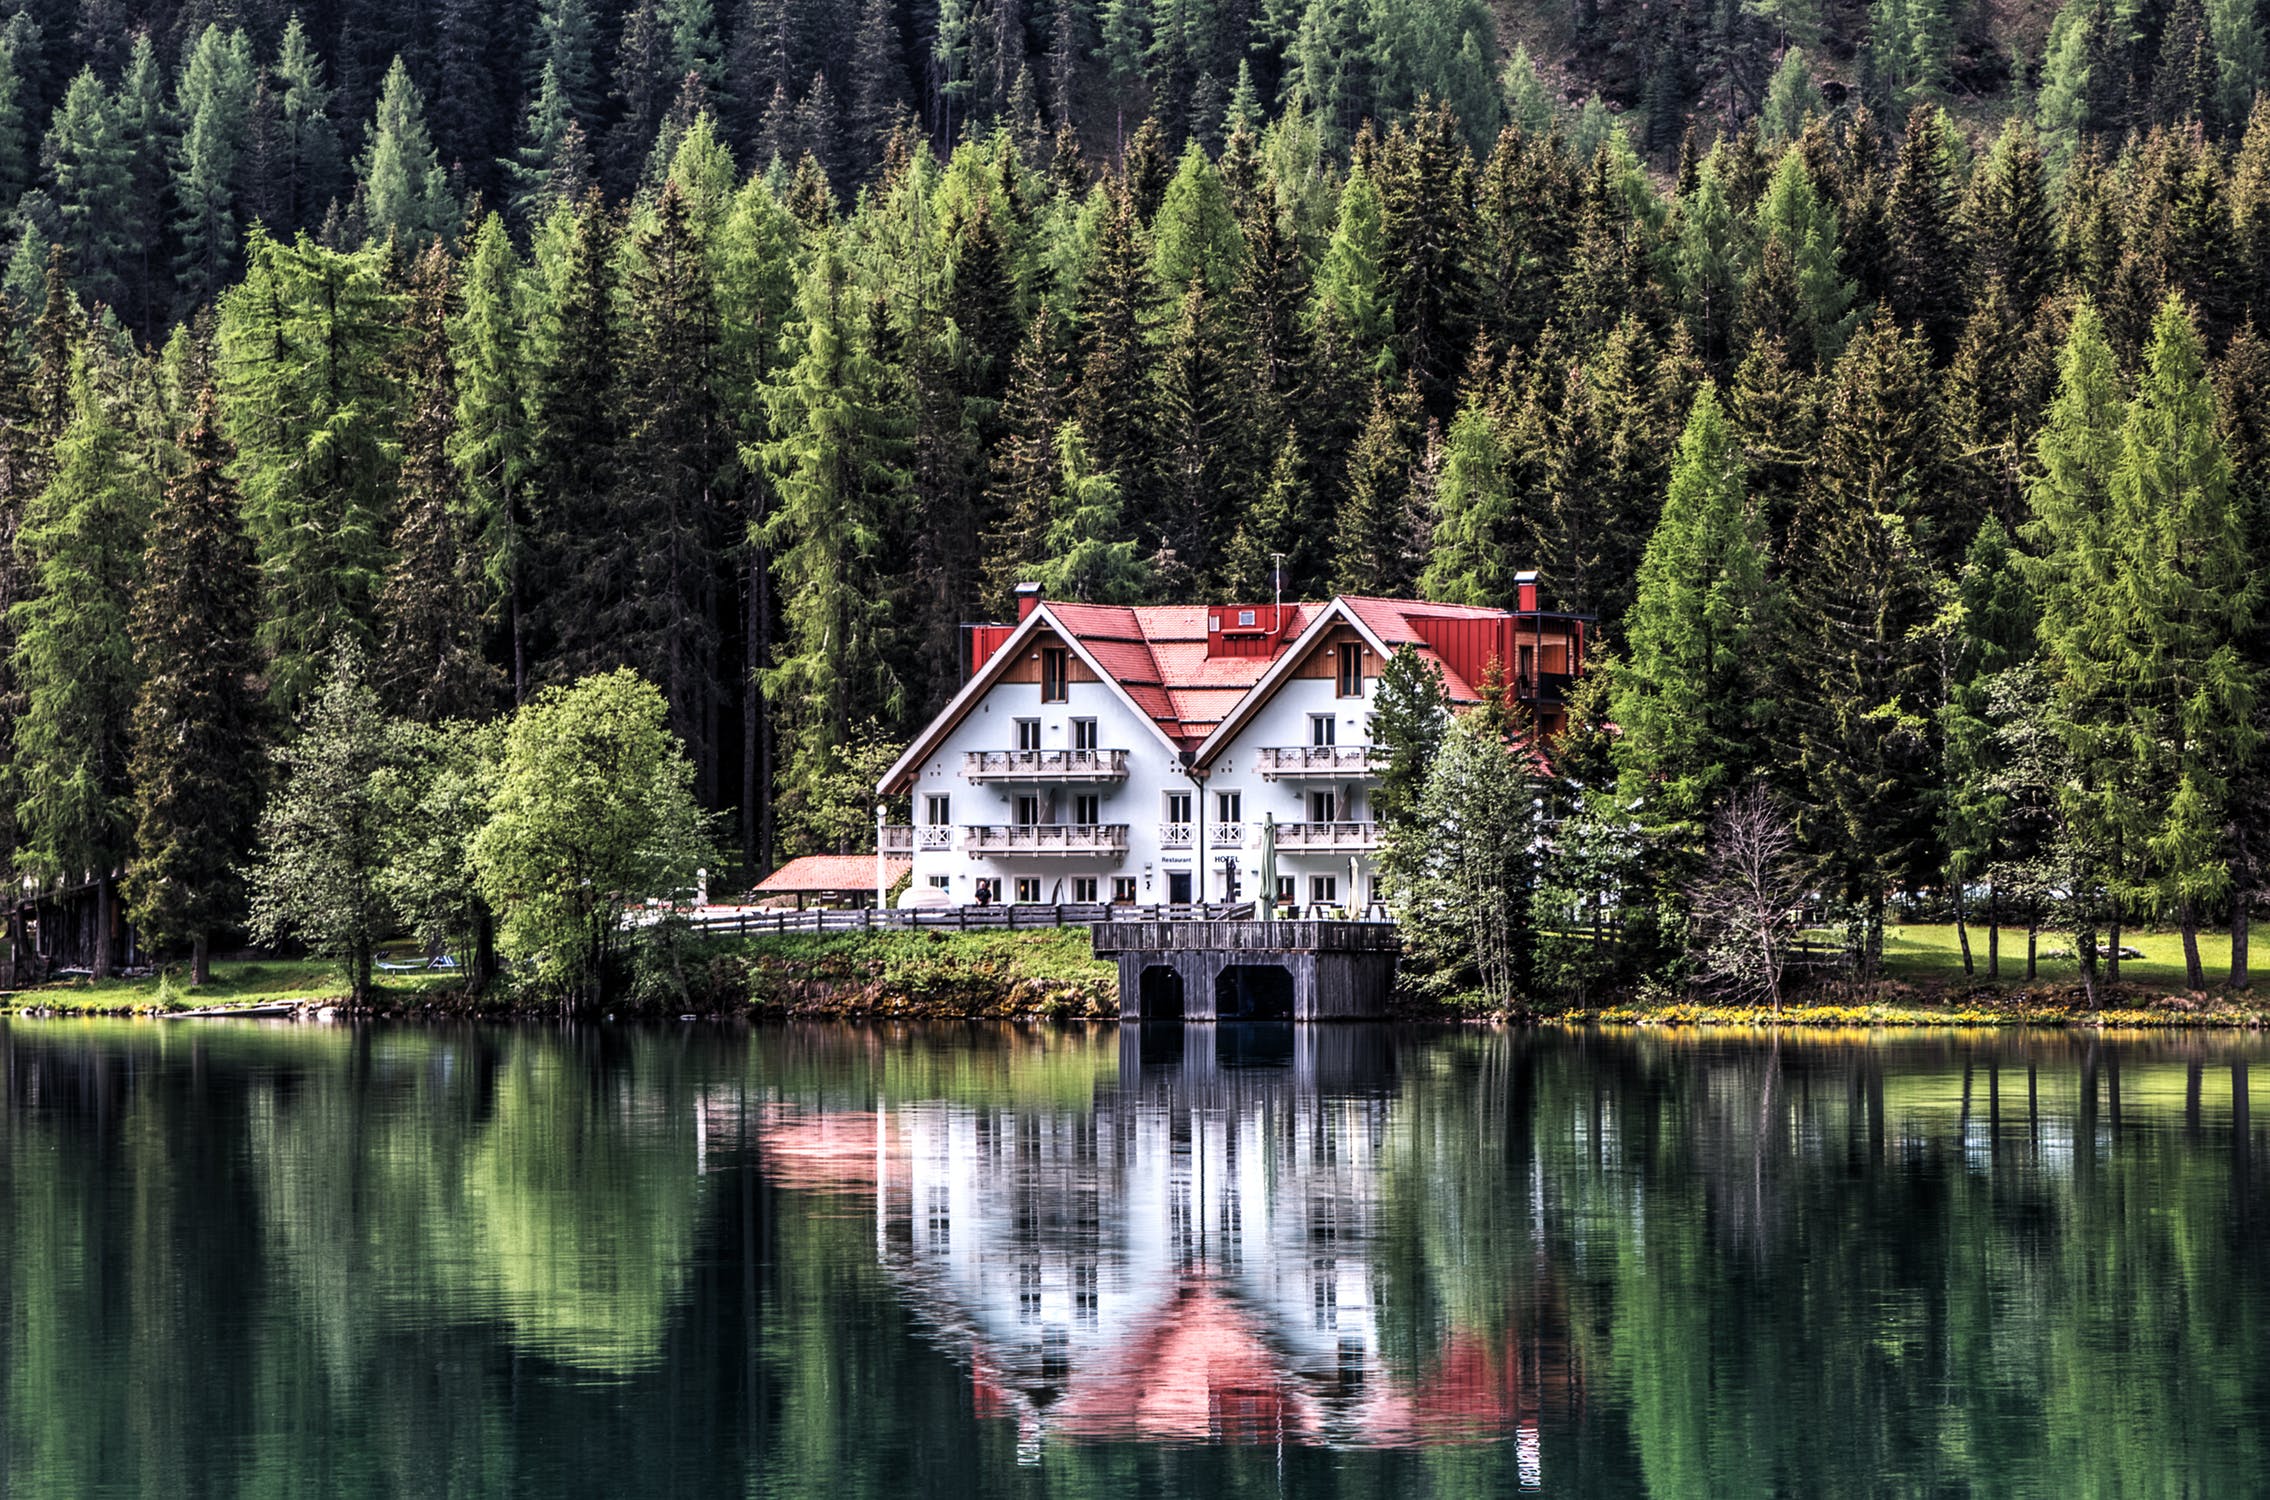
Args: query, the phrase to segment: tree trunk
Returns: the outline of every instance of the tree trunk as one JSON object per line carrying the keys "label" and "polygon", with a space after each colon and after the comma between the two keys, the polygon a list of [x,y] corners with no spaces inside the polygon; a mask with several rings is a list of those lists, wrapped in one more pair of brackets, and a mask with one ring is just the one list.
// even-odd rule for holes
{"label": "tree trunk", "polygon": [[2095,924],[2090,921],[2078,935],[2078,952],[2081,976],[2088,1005],[2091,1010],[2097,1009],[2097,990],[2096,983],[2098,954]]}
{"label": "tree trunk", "polygon": [[2031,985],[2038,977],[2038,951],[2039,917],[2038,903],[2029,907],[2026,953],[2026,980]]}
{"label": "tree trunk", "polygon": [[473,937],[473,943],[466,974],[466,983],[469,990],[475,992],[484,990],[495,974],[495,918],[490,912],[483,910],[476,916]]}
{"label": "tree trunk", "polygon": [[2106,983],[2111,986],[2118,986],[2121,976],[2121,959],[2122,929],[2120,916],[2116,907],[2109,921],[2109,944],[2106,950]]}
{"label": "tree trunk", "polygon": [[2234,892],[2230,931],[2229,985],[2235,990],[2250,988],[2250,908],[2249,893],[2242,888]]}
{"label": "tree trunk", "polygon": [[1967,977],[1974,973],[1973,955],[1968,926],[1966,903],[1959,874],[1953,883],[1953,904],[1964,973]]}
{"label": "tree trunk", "polygon": [[1999,913],[1998,890],[1990,878],[1987,895],[1987,976],[1990,981],[1999,980]]}
{"label": "tree trunk", "polygon": [[2196,909],[2187,896],[2179,904],[2179,918],[2185,963],[2187,989],[2194,994],[2205,990],[2203,966],[2200,955]]}
{"label": "tree trunk", "polygon": [[98,981],[107,979],[112,973],[112,945],[111,936],[113,891],[110,878],[107,873],[98,876],[96,883],[96,910],[94,939],[90,967],[93,978]]}
{"label": "tree trunk", "polygon": [[201,931],[192,940],[191,968],[190,983],[192,988],[206,985],[210,979],[210,935]]}
{"label": "tree trunk", "polygon": [[372,992],[372,952],[369,943],[358,943],[351,949],[348,961],[351,992],[351,999],[358,1004],[365,1004],[370,1000]]}

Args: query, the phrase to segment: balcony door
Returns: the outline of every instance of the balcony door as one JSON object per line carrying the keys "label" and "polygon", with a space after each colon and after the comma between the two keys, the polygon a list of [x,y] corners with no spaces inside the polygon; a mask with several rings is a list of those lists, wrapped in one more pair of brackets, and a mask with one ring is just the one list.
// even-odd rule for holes
{"label": "balcony door", "polygon": [[1327,824],[1338,821],[1339,803],[1336,792],[1327,790],[1312,790],[1309,794],[1309,822]]}
{"label": "balcony door", "polygon": [[1332,714],[1310,715],[1311,736],[1310,743],[1313,748],[1330,748],[1336,744],[1336,719]]}
{"label": "balcony door", "polygon": [[1018,827],[1038,827],[1043,821],[1043,800],[1036,794],[1020,794],[1014,800],[1014,820]]}

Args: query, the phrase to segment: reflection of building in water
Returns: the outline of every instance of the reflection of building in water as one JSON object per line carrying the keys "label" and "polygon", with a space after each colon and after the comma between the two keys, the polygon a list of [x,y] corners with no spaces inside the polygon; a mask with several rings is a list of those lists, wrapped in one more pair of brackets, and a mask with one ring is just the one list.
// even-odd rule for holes
{"label": "reflection of building in water", "polygon": [[1518,1343],[1449,1331],[1412,1370],[1386,1357],[1382,1271],[1376,1260],[1393,1066],[1390,1040],[1375,1030],[1290,1026],[1123,1030],[1120,1081],[1085,1108],[966,1107],[932,1101],[855,1113],[776,1112],[757,1125],[768,1169],[784,1185],[859,1193],[873,1205],[877,1250],[923,1317],[971,1361],[980,1411],[1017,1418],[1031,1446],[1045,1434],[1366,1444],[1527,1434],[1535,1454],[1536,1368],[1520,1369]]}

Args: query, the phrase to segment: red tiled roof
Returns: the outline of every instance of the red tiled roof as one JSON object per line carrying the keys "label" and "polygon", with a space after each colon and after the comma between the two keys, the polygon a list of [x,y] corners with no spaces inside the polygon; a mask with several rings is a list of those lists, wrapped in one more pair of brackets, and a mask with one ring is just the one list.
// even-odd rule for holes
{"label": "red tiled roof", "polygon": [[[1208,622],[1215,609],[1207,606],[1102,606],[1050,601],[1047,607],[1053,617],[1172,739],[1189,746],[1200,742],[1268,670],[1284,648],[1269,656],[1209,656]],[[1288,602],[1282,642],[1289,644],[1323,606]]]}
{"label": "red tiled roof", "polygon": [[[789,894],[872,890],[876,881],[876,860],[873,854],[806,856],[791,860],[753,887],[756,892]],[[912,870],[912,860],[902,857],[885,858],[885,886],[892,885]]]}

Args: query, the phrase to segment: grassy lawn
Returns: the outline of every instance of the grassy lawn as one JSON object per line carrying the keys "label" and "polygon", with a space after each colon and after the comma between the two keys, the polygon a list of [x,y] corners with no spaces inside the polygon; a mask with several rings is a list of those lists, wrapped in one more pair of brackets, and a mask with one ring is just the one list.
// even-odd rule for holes
{"label": "grassy lawn", "polygon": [[[1891,977],[1913,980],[1962,979],[1961,949],[1954,924],[1895,926],[1887,931],[1884,968]],[[2123,960],[2122,982],[2181,990],[2185,976],[2179,932],[2123,929],[2122,945],[2143,951],[2144,958]],[[2001,980],[2006,984],[2025,983],[2025,928],[2004,926],[2001,932]],[[2228,930],[2218,929],[2200,933],[2201,956],[2210,985],[2220,984],[2227,974]],[[2040,959],[2037,983],[2063,984],[2079,982],[2078,958]],[[1987,929],[1975,924],[1970,930],[1975,982],[1985,983]],[[2043,932],[2038,942],[2042,954],[2072,947],[2070,934]],[[2254,932],[2252,942],[2259,946],[2270,933]],[[2270,958],[2258,949],[2257,965]]]}
{"label": "grassy lawn", "polygon": [[[0,1012],[37,1008],[61,1011],[179,1010],[303,999],[342,1000],[350,991],[343,965],[305,959],[214,963],[210,983],[193,990],[186,985],[186,965],[180,966],[169,991],[161,1000],[162,981],[158,976],[108,980],[98,984],[85,979],[64,980],[0,995]],[[387,975],[379,987],[384,995],[403,996],[453,984],[452,975]]]}

